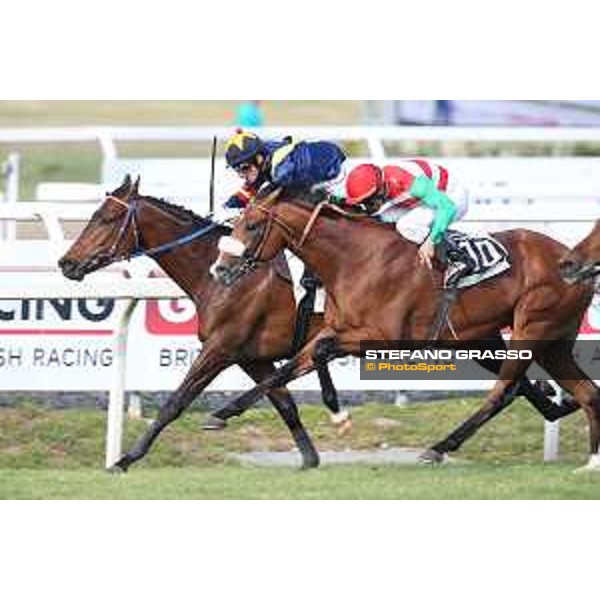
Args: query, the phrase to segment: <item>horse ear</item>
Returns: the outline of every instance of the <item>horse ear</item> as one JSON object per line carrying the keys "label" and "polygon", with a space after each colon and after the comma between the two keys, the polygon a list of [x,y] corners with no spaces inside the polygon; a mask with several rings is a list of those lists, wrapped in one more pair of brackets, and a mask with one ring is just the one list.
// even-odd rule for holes
{"label": "horse ear", "polygon": [[139,189],[141,178],[142,177],[138,175],[136,179],[132,189],[130,193],[130,195],[137,196],[139,193]]}
{"label": "horse ear", "polygon": [[130,193],[132,183],[131,178],[129,174],[127,174],[124,179],[120,186],[115,189],[111,195],[121,198],[123,197],[127,197]]}
{"label": "horse ear", "polygon": [[261,195],[260,199],[261,203],[269,204],[270,205],[275,203],[278,199],[283,189],[282,187],[274,187],[276,188],[266,189],[264,195]]}

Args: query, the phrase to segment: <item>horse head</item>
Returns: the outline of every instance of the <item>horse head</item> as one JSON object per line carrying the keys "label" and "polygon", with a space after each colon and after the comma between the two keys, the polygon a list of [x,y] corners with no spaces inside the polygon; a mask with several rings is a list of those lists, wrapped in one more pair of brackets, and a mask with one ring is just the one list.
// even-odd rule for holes
{"label": "horse head", "polygon": [[138,197],[140,178],[134,184],[128,174],[121,185],[111,193],[107,193],[104,201],[95,212],[87,225],[68,251],[59,261],[58,265],[64,276],[70,279],[80,281],[88,274],[112,263],[127,257],[133,253],[139,241],[139,233],[137,229],[136,202]]}
{"label": "horse head", "polygon": [[559,269],[562,277],[568,283],[576,283],[593,277],[600,273],[600,221],[598,221],[590,234],[562,258],[559,264]]}
{"label": "horse head", "polygon": [[253,270],[257,263],[269,261],[287,244],[281,228],[272,226],[277,222],[282,223],[277,215],[278,200],[282,189],[276,189],[248,206],[236,222],[230,235],[222,237],[219,242],[219,256],[211,268],[211,274],[222,284],[230,286],[245,274]]}

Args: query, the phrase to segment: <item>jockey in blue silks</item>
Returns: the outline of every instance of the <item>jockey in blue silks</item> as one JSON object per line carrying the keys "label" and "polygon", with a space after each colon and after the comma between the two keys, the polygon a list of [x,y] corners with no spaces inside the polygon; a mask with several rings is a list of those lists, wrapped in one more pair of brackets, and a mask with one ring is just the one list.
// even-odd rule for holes
{"label": "jockey in blue silks", "polygon": [[[229,198],[224,205],[224,209],[236,209],[238,213],[254,200],[260,189],[266,185],[311,189],[322,186],[325,190],[343,187],[342,166],[347,157],[336,144],[326,141],[295,141],[288,137],[278,141],[262,141],[255,133],[239,130],[226,144],[226,162],[243,180],[242,188]],[[233,211],[230,216],[236,216]]]}

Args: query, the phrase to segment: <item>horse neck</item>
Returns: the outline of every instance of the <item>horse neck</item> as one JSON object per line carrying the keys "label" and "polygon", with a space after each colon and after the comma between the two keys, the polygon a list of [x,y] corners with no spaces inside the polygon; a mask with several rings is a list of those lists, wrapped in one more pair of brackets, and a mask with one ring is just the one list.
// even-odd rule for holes
{"label": "horse neck", "polygon": [[596,258],[593,256],[588,256],[586,255],[596,254],[600,247],[600,221],[597,221],[591,232],[580,243],[575,246],[574,251],[582,253],[587,258]]}
{"label": "horse neck", "polygon": [[[189,296],[194,300],[195,304],[199,308],[207,302],[216,286],[216,282],[209,272],[210,266],[217,258],[219,233],[215,230],[200,238],[153,258],[166,274]],[[146,203],[147,209],[141,212],[139,221],[141,234],[146,248],[151,249],[176,240],[190,234],[193,230],[189,223],[181,223],[174,217]]]}
{"label": "horse neck", "polygon": [[[355,277],[358,271],[373,254],[382,238],[383,229],[367,228],[357,220],[347,219],[327,212],[327,207],[323,210],[301,248],[293,245],[300,240],[314,208],[290,202],[281,205],[279,214],[284,222],[290,226],[293,231],[294,239],[288,234],[284,234],[290,244],[290,248],[320,277],[328,291],[334,292],[336,282],[347,283],[349,277]],[[389,239],[395,243],[407,243],[394,233]],[[399,252],[397,246],[394,252]]]}

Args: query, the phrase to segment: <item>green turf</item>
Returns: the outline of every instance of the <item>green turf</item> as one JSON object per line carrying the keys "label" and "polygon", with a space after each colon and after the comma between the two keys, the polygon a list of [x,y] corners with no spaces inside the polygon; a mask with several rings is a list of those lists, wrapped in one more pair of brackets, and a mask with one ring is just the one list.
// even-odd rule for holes
{"label": "green turf", "polygon": [[[163,125],[167,126],[184,125],[226,125],[234,123],[237,100],[154,101],[93,100],[83,101],[40,101],[0,101],[0,127],[72,126],[85,125]],[[344,100],[310,100],[264,101],[262,106],[265,117],[265,125],[351,125],[360,122],[362,101]]]}
{"label": "green turf", "polygon": [[[301,473],[289,468],[256,468],[239,466],[231,459],[231,453],[254,450],[287,450],[293,447],[289,434],[270,409],[253,410],[221,433],[200,432],[198,425],[204,415],[197,410],[185,415],[165,431],[148,457],[123,477],[107,476],[103,471],[105,412],[94,409],[50,410],[32,404],[0,409],[0,498],[419,498],[600,498],[600,475],[572,475],[573,469],[587,459],[587,427],[581,414],[572,415],[562,424],[561,461],[557,465],[543,466],[543,421],[520,400],[482,430],[454,456],[468,461],[439,468],[343,466],[323,468],[315,473]],[[348,436],[340,438],[329,423],[322,407],[302,407],[302,416],[319,449],[376,449],[383,446],[424,447],[440,438],[475,409],[478,400],[455,400],[446,402],[399,407],[370,404],[353,411],[354,428]],[[128,421],[126,425],[126,448],[145,429],[145,422]]]}
{"label": "green turf", "polygon": [[302,472],[287,468],[244,467],[227,465],[222,467],[137,469],[125,475],[114,476],[94,469],[72,470],[0,470],[0,498],[75,499],[600,499],[600,474],[574,474],[569,466],[484,466],[480,465],[429,467],[387,466],[383,467],[353,466],[324,467],[316,471]]}

